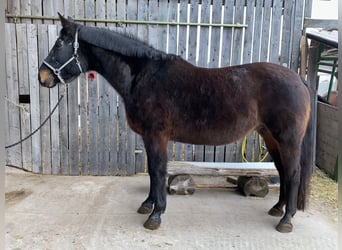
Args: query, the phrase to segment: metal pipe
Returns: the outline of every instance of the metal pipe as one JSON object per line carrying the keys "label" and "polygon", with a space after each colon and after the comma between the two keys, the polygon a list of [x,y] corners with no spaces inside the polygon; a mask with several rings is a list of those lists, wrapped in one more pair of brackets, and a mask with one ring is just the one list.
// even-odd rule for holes
{"label": "metal pipe", "polygon": [[[166,25],[193,26],[213,27],[236,28],[247,28],[248,26],[249,25],[237,23],[231,24],[209,23],[195,23],[187,22],[165,21],[155,21],[133,20],[120,20],[106,19],[84,18],[76,18],[73,20],[80,22],[93,22],[104,23],[127,24],[133,24],[156,25]],[[7,19],[8,18],[13,18],[15,23],[16,21],[17,23],[17,19],[29,19],[50,20],[59,20],[59,17],[43,16],[20,15],[10,14],[6,14]]]}

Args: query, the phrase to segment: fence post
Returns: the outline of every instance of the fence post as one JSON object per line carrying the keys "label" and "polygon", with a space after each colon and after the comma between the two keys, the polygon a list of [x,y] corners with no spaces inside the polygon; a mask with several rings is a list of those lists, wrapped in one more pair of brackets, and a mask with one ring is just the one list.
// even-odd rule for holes
{"label": "fence post", "polygon": [[316,139],[317,117],[317,81],[318,83],[317,71],[319,54],[319,50],[318,47],[311,46],[308,51],[308,70],[307,77],[308,87],[310,88],[311,96],[311,110],[312,114],[310,119],[312,120],[313,128],[312,137],[313,145],[312,143],[313,150],[312,161],[314,165],[315,163],[316,149],[315,144],[316,146]]}

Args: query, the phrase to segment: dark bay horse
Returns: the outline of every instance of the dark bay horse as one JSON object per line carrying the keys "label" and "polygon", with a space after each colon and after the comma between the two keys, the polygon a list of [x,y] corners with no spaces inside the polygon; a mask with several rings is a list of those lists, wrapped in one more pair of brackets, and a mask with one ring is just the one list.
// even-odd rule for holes
{"label": "dark bay horse", "polygon": [[[310,131],[310,96],[308,88],[298,75],[285,67],[268,63],[256,63],[217,69],[209,69],[196,67],[177,56],[164,53],[153,48],[135,38],[103,28],[87,27],[76,23],[70,18],[66,19],[60,15],[62,27],[59,38],[39,69],[39,80],[42,85],[50,88],[61,82],[68,83],[82,73],[93,70],[105,77],[121,96],[124,102],[129,126],[137,133],[142,136],[147,154],[150,179],[150,191],[147,198],[138,209],[139,213],[151,213],[144,226],[149,229],[157,229],[161,223],[161,214],[165,211],[166,203],[167,144],[169,140],[195,144],[218,145],[234,142],[254,130],[262,136],[279,172],[281,182],[279,200],[268,213],[274,216],[283,216],[276,228],[280,232],[292,232],[291,220],[298,209],[303,210],[305,206],[309,181],[312,169]],[[285,215],[283,210],[285,205]]]}

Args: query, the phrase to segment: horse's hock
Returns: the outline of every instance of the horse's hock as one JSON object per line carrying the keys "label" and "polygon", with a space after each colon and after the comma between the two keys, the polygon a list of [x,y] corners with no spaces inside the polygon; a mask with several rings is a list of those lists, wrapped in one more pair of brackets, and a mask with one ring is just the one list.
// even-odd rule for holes
{"label": "horse's hock", "polygon": [[[249,163],[219,163],[197,162],[182,162],[172,161],[168,163],[168,192],[171,194],[188,195],[194,193],[197,187],[203,187],[203,185],[198,185],[195,181],[193,177],[197,176],[216,177],[226,177],[226,181],[236,186],[243,195],[248,196],[265,197],[269,191],[269,187],[267,179],[269,177],[277,177],[278,173],[272,162],[262,163],[257,162]],[[222,184],[218,186],[217,182],[213,182],[213,183],[205,185],[205,187],[215,187],[219,186],[223,187]],[[240,164],[244,164],[243,168]]]}

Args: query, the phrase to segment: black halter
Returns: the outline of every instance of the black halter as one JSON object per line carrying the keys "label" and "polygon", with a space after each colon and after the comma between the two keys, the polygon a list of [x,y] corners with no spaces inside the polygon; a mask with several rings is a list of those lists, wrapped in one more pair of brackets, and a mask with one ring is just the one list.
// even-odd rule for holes
{"label": "black halter", "polygon": [[73,44],[74,52],[72,57],[64,63],[61,67],[57,68],[54,67],[45,60],[42,62],[48,67],[49,67],[58,78],[61,82],[61,83],[65,83],[64,79],[62,78],[61,73],[62,69],[64,68],[70,63],[74,60],[75,60],[81,74],[83,71],[80,62],[78,59],[77,51],[79,47],[78,38],[78,31],[76,30],[74,43]]}

